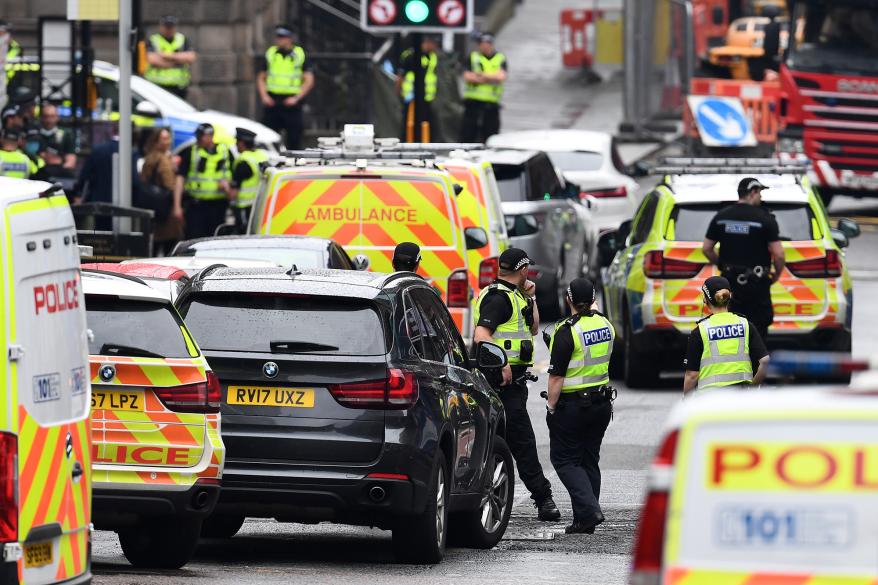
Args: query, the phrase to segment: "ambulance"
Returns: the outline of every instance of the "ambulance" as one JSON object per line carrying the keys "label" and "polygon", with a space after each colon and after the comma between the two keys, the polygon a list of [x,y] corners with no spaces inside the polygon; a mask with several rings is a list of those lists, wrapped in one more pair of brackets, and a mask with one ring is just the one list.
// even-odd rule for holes
{"label": "ambulance", "polygon": [[97,528],[116,531],[125,557],[136,567],[179,568],[188,562],[196,549],[204,518],[211,513],[219,496],[225,449],[220,436],[220,384],[167,295],[133,276],[85,270],[82,278],[89,330],[93,333],[89,341],[93,447],[94,523]]}
{"label": "ambulance", "polygon": [[375,139],[372,125],[346,125],[341,138],[321,138],[318,149],[294,152],[273,161],[265,170],[248,229],[251,234],[290,234],[316,236],[335,240],[352,256],[362,253],[368,257],[371,269],[377,272],[393,272],[391,261],[395,245],[406,240],[420,245],[422,258],[419,271],[440,293],[464,339],[469,342],[473,331],[470,306],[473,295],[469,272],[468,249],[482,244],[483,238],[467,237],[457,200],[462,189],[450,174],[437,165],[434,153],[393,150],[397,139]]}
{"label": "ambulance", "polygon": [[[878,582],[878,399],[873,385],[871,390],[800,388],[710,392],[685,399],[671,412],[660,447],[650,467],[645,501],[634,545],[629,585],[870,585]],[[820,358],[812,356],[810,367],[816,367]]]}
{"label": "ambulance", "polygon": [[87,371],[87,333],[75,225],[65,194],[47,183],[0,177],[2,280],[0,290],[4,303],[0,330],[5,340],[0,408],[0,584],[90,583],[91,513],[91,442],[88,429],[90,386]]}

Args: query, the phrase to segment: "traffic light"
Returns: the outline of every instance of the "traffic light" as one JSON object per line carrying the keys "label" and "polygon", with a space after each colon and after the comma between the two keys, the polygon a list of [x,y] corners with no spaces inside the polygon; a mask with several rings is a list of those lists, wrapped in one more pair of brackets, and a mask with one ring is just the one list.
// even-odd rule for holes
{"label": "traffic light", "polygon": [[453,32],[468,32],[472,30],[473,16],[473,0],[361,0],[361,25],[363,29],[372,32],[425,32],[430,33]]}

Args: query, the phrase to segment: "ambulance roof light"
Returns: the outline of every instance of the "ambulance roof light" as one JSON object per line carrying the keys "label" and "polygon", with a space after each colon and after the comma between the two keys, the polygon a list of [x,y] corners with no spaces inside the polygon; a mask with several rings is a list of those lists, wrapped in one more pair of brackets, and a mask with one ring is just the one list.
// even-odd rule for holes
{"label": "ambulance roof light", "polygon": [[375,151],[375,137],[374,126],[371,124],[345,124],[342,135],[342,150],[346,153],[370,153]]}

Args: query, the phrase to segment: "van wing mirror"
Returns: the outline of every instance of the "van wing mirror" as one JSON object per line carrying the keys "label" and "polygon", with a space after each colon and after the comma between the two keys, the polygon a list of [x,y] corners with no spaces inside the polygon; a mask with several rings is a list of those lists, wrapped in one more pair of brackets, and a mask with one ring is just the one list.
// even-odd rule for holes
{"label": "van wing mirror", "polygon": [[465,243],[467,250],[474,250],[483,248],[488,245],[489,241],[487,232],[482,227],[469,227],[464,230]]}
{"label": "van wing mirror", "polygon": [[830,234],[833,240],[838,247],[843,249],[848,247],[850,243],[848,236],[840,229],[830,228]]}
{"label": "van wing mirror", "polygon": [[855,221],[848,218],[842,218],[838,220],[837,229],[849,239],[858,237],[862,233],[859,224]]}
{"label": "van wing mirror", "polygon": [[464,188],[461,184],[455,183],[453,185],[453,189],[455,196],[459,196],[464,190]]}
{"label": "van wing mirror", "polygon": [[476,362],[479,369],[494,370],[502,368],[507,365],[508,361],[505,351],[499,346],[493,343],[487,342],[479,342],[476,351]]}

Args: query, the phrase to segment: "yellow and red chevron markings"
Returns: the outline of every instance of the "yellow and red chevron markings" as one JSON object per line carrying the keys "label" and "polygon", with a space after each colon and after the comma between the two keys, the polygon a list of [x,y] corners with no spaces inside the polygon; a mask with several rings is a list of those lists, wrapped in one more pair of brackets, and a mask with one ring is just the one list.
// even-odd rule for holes
{"label": "yellow and red chevron markings", "polygon": [[756,573],[698,570],[679,568],[671,568],[665,571],[665,578],[662,582],[668,585],[878,585],[878,578],[873,577],[825,576],[801,574],[777,573],[760,572]]}

